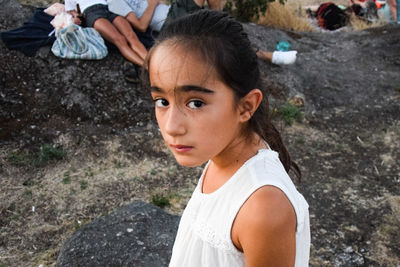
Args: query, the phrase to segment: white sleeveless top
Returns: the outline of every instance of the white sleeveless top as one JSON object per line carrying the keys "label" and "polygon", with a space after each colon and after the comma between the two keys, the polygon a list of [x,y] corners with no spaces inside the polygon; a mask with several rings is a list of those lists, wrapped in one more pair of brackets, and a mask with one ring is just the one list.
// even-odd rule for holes
{"label": "white sleeveless top", "polygon": [[308,266],[310,246],[310,233],[308,204],[301,194],[297,191],[292,181],[286,172],[279,159],[278,153],[269,149],[261,149],[255,156],[251,158],[223,185],[217,190],[209,194],[202,193],[202,181],[209,164],[204,169],[196,188],[182,215],[173,249],[170,267],[226,267],[245,266],[245,258],[243,253],[237,250],[231,239],[231,230],[233,222],[239,210],[246,200],[259,188],[266,185],[275,186],[285,193],[295,210],[297,221],[295,267]]}

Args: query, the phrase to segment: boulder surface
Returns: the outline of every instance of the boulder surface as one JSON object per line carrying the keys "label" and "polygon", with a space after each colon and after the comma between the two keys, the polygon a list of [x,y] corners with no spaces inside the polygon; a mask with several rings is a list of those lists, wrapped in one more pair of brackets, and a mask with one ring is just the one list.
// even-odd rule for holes
{"label": "boulder surface", "polygon": [[139,201],[130,205],[123,207],[108,215],[99,218],[83,226],[64,242],[59,254],[56,266],[60,267],[75,266],[134,266],[153,267],[168,266],[179,220],[178,216],[171,215],[156,206]]}

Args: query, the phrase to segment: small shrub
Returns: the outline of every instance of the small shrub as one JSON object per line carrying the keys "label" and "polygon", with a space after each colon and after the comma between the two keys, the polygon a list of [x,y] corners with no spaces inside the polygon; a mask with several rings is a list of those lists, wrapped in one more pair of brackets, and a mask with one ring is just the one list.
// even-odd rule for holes
{"label": "small shrub", "polygon": [[41,165],[48,162],[52,160],[61,160],[66,156],[67,152],[61,147],[54,147],[48,144],[45,144],[39,148],[39,151],[35,153],[33,152],[29,152],[28,150],[24,150],[19,152],[12,152],[8,154],[7,158],[9,162],[13,165],[21,167],[31,165]]}
{"label": "small shrub", "polygon": [[80,189],[83,190],[87,189],[88,185],[88,182],[84,180],[81,180],[80,183]]}
{"label": "small shrub", "polygon": [[29,179],[23,182],[23,184],[24,186],[31,187],[35,185],[35,183],[33,179]]}
{"label": "small shrub", "polygon": [[122,168],[122,163],[119,161],[117,160],[113,163],[115,163],[115,167],[118,168]]}
{"label": "small shrub", "polygon": [[62,183],[65,184],[69,184],[71,183],[71,179],[69,171],[66,171],[64,174],[64,176],[62,180]]}
{"label": "small shrub", "polygon": [[94,175],[94,174],[93,170],[89,167],[86,173],[86,176],[93,177]]}
{"label": "small shrub", "polygon": [[[259,14],[264,15],[270,2],[274,2],[276,0],[228,0],[224,8],[224,10],[230,13],[234,17],[241,21],[246,22],[256,20],[261,16]],[[279,1],[282,3],[285,1],[281,0]]]}
{"label": "small shrub", "polygon": [[163,208],[167,206],[170,206],[170,202],[169,198],[163,195],[159,194],[156,194],[152,196],[152,203],[157,206],[161,208]]}
{"label": "small shrub", "polygon": [[277,115],[283,119],[288,125],[292,125],[293,121],[294,120],[295,120],[299,122],[302,120],[302,114],[298,107],[294,106],[288,102],[283,105],[284,106],[279,107],[277,111]]}
{"label": "small shrub", "polygon": [[70,184],[71,182],[71,178],[68,176],[67,176],[63,178],[62,183],[65,184]]}
{"label": "small shrub", "polygon": [[23,193],[24,196],[30,198],[32,197],[32,191],[28,189],[25,189]]}
{"label": "small shrub", "polygon": [[18,166],[25,166],[32,162],[32,158],[30,154],[27,150],[25,150],[19,153],[17,152],[12,152],[8,154],[7,158],[9,162],[13,165]]}
{"label": "small shrub", "polygon": [[41,146],[38,154],[38,162],[41,163],[45,163],[52,160],[59,160],[63,159],[66,155],[66,151],[61,147],[54,147],[50,145],[46,144],[46,145]]}

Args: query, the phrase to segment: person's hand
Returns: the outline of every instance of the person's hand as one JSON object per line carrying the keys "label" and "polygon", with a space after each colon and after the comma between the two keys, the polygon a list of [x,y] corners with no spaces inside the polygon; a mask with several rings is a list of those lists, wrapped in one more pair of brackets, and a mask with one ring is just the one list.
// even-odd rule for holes
{"label": "person's hand", "polygon": [[148,0],[148,4],[152,6],[157,6],[159,4],[159,0]]}

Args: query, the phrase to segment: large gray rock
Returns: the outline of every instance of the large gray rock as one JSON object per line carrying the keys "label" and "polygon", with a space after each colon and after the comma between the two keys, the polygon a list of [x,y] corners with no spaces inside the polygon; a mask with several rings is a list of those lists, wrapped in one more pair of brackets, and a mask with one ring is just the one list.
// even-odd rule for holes
{"label": "large gray rock", "polygon": [[21,6],[18,1],[10,0],[0,0],[0,30],[4,30],[9,29],[15,27],[21,26],[26,19],[29,16],[30,10],[31,12],[30,8],[24,7]]}
{"label": "large gray rock", "polygon": [[400,25],[394,26],[389,25],[362,31],[350,32],[340,31],[324,33],[304,33],[280,30],[248,23],[245,27],[251,41],[261,48],[269,51],[274,50],[278,41],[288,41],[291,45],[291,49],[298,51],[296,64],[282,67],[265,63],[261,63],[261,70],[267,88],[280,89],[287,98],[299,94],[305,98],[307,115],[318,114],[322,117],[326,116],[335,109],[345,109],[350,106],[359,112],[369,105],[382,105],[393,104],[392,96],[400,86]]}
{"label": "large gray rock", "polygon": [[179,217],[167,213],[161,209],[153,205],[138,201],[130,205],[124,207],[106,216],[101,217],[82,227],[67,240],[63,245],[58,258],[57,263],[57,267],[82,266],[117,266],[156,267],[167,266],[171,255],[172,247],[179,221]]}

